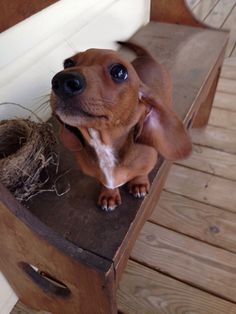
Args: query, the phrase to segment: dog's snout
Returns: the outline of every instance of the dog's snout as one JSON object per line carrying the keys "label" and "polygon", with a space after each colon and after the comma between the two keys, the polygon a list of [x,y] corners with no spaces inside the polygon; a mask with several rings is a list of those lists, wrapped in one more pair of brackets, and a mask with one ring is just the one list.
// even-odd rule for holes
{"label": "dog's snout", "polygon": [[52,88],[55,93],[63,98],[72,96],[76,94],[80,93],[85,89],[86,85],[86,81],[84,77],[81,73],[67,72],[60,72],[54,76],[52,80]]}

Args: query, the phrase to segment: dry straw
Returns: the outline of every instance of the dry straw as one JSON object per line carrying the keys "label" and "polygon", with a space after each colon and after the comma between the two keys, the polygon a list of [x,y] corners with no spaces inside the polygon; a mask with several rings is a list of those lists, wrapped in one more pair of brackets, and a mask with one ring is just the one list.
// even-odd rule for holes
{"label": "dry straw", "polygon": [[0,182],[10,190],[19,201],[26,201],[34,195],[39,193],[42,188],[49,179],[48,171],[50,166],[53,166],[55,170],[58,166],[58,160],[57,156],[53,150],[54,145],[56,141],[50,124],[42,122],[38,123],[32,121],[28,119],[13,119],[0,121]]}

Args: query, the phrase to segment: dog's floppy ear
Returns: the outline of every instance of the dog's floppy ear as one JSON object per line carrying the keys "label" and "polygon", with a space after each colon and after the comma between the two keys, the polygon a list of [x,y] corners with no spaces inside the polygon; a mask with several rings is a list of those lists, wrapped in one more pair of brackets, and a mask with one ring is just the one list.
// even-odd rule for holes
{"label": "dog's floppy ear", "polygon": [[183,158],[189,155],[191,151],[192,147],[191,140],[189,135],[182,122],[173,110],[167,106],[163,104],[161,99],[156,95],[146,86],[142,83],[139,94],[139,101],[147,106],[149,113],[146,118],[145,122],[143,126],[142,135],[140,135],[146,139],[149,139],[151,143],[163,157],[170,160],[174,160]]}

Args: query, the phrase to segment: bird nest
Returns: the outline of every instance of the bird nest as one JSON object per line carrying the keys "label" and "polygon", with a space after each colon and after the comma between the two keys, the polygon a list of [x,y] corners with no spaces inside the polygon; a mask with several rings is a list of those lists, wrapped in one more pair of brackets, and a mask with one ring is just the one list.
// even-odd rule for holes
{"label": "bird nest", "polygon": [[53,165],[54,169],[56,169],[58,165],[57,156],[53,150],[56,141],[52,131],[51,125],[47,123],[37,123],[26,119],[0,120],[0,182],[12,192],[19,201],[26,201],[34,195],[38,193],[49,179],[49,167]]}

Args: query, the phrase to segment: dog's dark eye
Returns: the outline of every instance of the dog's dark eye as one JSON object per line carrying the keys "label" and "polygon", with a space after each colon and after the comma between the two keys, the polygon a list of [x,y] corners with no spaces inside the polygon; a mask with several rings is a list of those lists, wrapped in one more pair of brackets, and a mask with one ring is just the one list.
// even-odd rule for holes
{"label": "dog's dark eye", "polygon": [[63,64],[65,69],[67,68],[74,67],[76,63],[75,62],[73,59],[69,58],[65,60]]}
{"label": "dog's dark eye", "polygon": [[110,67],[109,71],[112,79],[116,82],[120,82],[125,81],[128,77],[128,72],[126,68],[121,64],[114,64]]}

